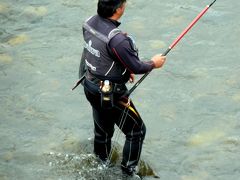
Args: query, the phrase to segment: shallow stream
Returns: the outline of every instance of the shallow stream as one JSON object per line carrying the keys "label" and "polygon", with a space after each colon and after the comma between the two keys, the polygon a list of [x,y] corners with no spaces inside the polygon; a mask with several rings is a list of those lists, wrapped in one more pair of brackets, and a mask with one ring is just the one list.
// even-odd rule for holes
{"label": "shallow stream", "polygon": [[[90,107],[84,96],[82,86],[71,93],[70,89],[78,77],[78,68],[83,44],[81,25],[84,20],[96,12],[96,0],[60,0],[56,1],[44,0],[0,0],[0,175],[0,180],[17,180],[46,179],[50,180],[85,179],[81,175],[86,170],[81,170],[78,160],[81,156],[82,148],[81,144],[93,136],[93,125]],[[148,162],[162,180],[237,180],[240,176],[240,65],[240,16],[239,11],[240,1],[222,1],[218,0],[207,13],[168,56],[167,62],[162,69],[153,71],[136,90],[133,94],[132,98],[147,127],[147,134],[142,153],[142,158]],[[134,37],[140,51],[140,56],[150,58],[154,54],[164,52],[171,43],[202,9],[212,1],[187,0],[183,1],[175,0],[129,0],[125,14],[122,19],[121,29]],[[117,140],[121,145],[124,136]],[[102,179],[96,175],[90,179]]]}

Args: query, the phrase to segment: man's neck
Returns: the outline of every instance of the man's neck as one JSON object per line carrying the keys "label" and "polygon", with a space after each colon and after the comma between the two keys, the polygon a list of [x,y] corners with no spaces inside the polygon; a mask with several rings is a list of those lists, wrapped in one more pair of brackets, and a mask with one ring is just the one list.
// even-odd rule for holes
{"label": "man's neck", "polygon": [[108,19],[110,19],[116,21],[117,21],[121,18],[116,15],[113,15],[113,16]]}

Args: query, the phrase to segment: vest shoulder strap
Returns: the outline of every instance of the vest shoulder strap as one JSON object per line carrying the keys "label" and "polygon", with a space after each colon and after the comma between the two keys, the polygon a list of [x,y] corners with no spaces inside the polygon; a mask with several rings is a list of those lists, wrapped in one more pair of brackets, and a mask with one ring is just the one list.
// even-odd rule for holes
{"label": "vest shoulder strap", "polygon": [[117,28],[113,29],[108,35],[109,40],[110,40],[115,36],[120,33],[121,33],[121,30]]}
{"label": "vest shoulder strap", "polygon": [[121,33],[121,30],[117,28],[115,28],[111,31],[110,32],[108,35],[109,36],[106,36],[100,32],[91,27],[86,21],[83,25],[83,29],[84,29],[99,39],[108,44],[111,39],[118,34]]}

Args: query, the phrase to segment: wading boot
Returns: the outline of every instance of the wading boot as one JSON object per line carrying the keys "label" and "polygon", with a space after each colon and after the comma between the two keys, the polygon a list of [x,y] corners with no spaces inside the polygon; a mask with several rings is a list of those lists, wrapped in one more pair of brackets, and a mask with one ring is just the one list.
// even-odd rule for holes
{"label": "wading boot", "polygon": [[142,178],[136,173],[136,169],[133,167],[127,167],[121,166],[122,171],[123,175],[123,179],[126,180],[141,180]]}

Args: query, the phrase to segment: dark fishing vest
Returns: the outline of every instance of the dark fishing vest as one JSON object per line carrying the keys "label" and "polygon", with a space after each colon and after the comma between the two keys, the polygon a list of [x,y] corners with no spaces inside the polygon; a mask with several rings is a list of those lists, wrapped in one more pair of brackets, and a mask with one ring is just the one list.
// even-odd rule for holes
{"label": "dark fishing vest", "polygon": [[[117,61],[109,47],[109,43],[112,38],[121,32],[116,26],[107,20],[97,15],[88,19],[83,25],[84,48],[82,59],[85,63],[87,67],[88,72],[97,77],[104,80],[105,79],[116,81],[123,79],[124,75],[128,74],[126,69],[121,63]],[[96,26],[97,28],[99,30],[96,30]]]}

